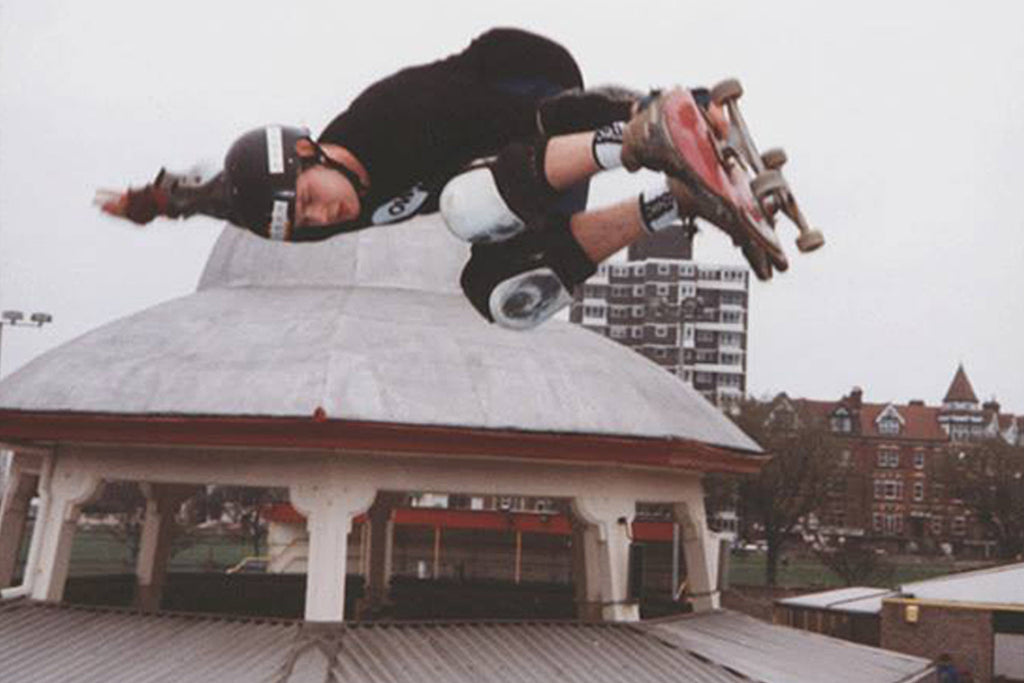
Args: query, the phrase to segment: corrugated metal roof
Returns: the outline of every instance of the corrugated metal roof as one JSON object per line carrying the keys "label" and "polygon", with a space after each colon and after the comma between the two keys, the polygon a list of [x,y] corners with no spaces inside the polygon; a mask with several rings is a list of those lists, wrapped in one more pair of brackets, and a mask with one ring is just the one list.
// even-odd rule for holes
{"label": "corrugated metal roof", "polygon": [[897,591],[870,587],[849,587],[780,599],[775,602],[780,605],[812,609],[821,609],[842,612],[854,613],[875,614],[880,611],[883,598],[897,595]]}
{"label": "corrugated metal roof", "polygon": [[134,683],[197,681],[283,683],[315,682],[394,683],[433,681],[476,683],[521,681],[582,683],[651,682],[735,683],[739,680],[787,683],[820,683],[824,681],[871,681],[877,683],[913,681],[931,668],[926,660],[850,644],[724,612],[647,624],[522,623],[381,623],[320,626],[283,621],[244,620],[51,606],[20,600],[0,606],[0,679],[22,683],[73,682]]}
{"label": "corrugated metal roof", "polygon": [[771,683],[817,683],[832,682],[855,683],[906,682],[927,680],[931,673],[931,665],[926,659],[853,643],[805,631],[769,624],[745,615],[725,611],[680,619],[655,625],[652,630],[687,649],[699,653],[713,661],[722,662],[751,679]]}
{"label": "corrugated metal roof", "polygon": [[482,321],[457,290],[458,267],[467,253],[436,218],[340,237],[313,247],[272,243],[229,228],[215,249],[199,292],[151,308],[100,328],[43,355],[0,382],[0,410],[146,415],[310,417],[321,407],[329,419],[402,424],[685,439],[744,451],[761,452],[756,444],[690,386],[629,349],[573,324],[554,320],[528,333],[509,331]]}

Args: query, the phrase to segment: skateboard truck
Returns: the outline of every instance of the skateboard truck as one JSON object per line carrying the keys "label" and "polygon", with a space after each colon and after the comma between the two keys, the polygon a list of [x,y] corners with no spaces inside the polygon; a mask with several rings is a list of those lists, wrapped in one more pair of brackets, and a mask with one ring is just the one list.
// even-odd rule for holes
{"label": "skateboard truck", "polygon": [[711,100],[726,110],[731,124],[728,139],[724,145],[723,155],[738,157],[755,174],[750,183],[752,193],[757,197],[766,219],[774,230],[775,216],[780,210],[794,223],[799,232],[796,242],[798,249],[805,253],[818,249],[824,244],[823,234],[810,226],[798,205],[788,183],[780,170],[787,160],[784,150],[777,148],[769,149],[763,154],[759,154],[739,107],[738,101],[744,92],[740,83],[737,79],[727,79],[716,84],[711,90]]}

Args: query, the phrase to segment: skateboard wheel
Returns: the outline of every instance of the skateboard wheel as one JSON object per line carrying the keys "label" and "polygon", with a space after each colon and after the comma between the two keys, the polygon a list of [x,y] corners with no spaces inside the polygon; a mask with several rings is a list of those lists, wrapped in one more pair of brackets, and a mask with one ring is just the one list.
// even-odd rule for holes
{"label": "skateboard wheel", "polygon": [[773,148],[762,153],[761,158],[762,162],[767,169],[772,169],[772,170],[781,168],[787,162],[787,156],[785,152],[782,148]]}
{"label": "skateboard wheel", "polygon": [[818,230],[808,230],[801,233],[797,238],[796,243],[799,250],[804,253],[811,252],[823,246],[825,241],[822,233]]}
{"label": "skateboard wheel", "polygon": [[770,169],[759,174],[750,182],[751,190],[755,196],[762,199],[767,195],[777,191],[786,189],[787,185],[785,179],[779,171],[774,169]]}
{"label": "skateboard wheel", "polygon": [[712,101],[716,104],[721,105],[729,101],[741,97],[743,93],[743,89],[738,79],[727,79],[718,83],[711,89],[710,96]]}

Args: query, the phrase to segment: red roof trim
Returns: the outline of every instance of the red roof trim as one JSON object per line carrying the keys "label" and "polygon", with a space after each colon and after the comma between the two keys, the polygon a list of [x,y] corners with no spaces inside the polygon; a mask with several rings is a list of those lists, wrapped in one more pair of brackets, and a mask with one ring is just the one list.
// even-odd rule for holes
{"label": "red roof trim", "polygon": [[[518,531],[529,533],[568,536],[572,531],[572,522],[567,515],[559,513],[531,513],[489,510],[453,510],[437,508],[394,508],[392,518],[393,522],[400,526],[423,526],[447,529],[499,531]],[[658,542],[671,542],[673,538],[673,522],[633,521],[631,526],[633,539],[637,541]],[[266,506],[263,516],[270,521],[282,523],[305,523],[306,518],[288,503],[277,503]],[[354,520],[355,524],[366,523],[366,515],[361,515]]]}
{"label": "red roof trim", "polygon": [[14,411],[0,411],[0,440],[16,443],[62,442],[212,446],[244,446],[270,448],[340,449],[427,455],[465,455],[589,463],[605,463],[710,472],[756,473],[769,459],[764,455],[713,446],[690,440],[449,427],[311,418],[225,417],[168,416]]}

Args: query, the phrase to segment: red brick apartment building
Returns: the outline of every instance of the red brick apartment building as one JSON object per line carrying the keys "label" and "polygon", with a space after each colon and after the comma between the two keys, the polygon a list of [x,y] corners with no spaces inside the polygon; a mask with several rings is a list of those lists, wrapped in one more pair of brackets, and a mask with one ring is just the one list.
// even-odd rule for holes
{"label": "red brick apartment building", "polygon": [[1024,418],[1001,413],[999,404],[993,401],[980,404],[962,365],[957,370],[941,405],[930,406],[917,399],[905,404],[866,402],[859,386],[837,401],[794,399],[780,393],[769,418],[815,422],[825,425],[841,442],[840,462],[827,501],[817,516],[818,529],[825,535],[867,536],[895,550],[935,549],[947,543],[958,551],[984,555],[991,551],[991,544],[962,501],[956,498],[942,472],[951,458],[968,457],[972,447],[984,439],[998,437],[1011,444],[1024,445]]}

